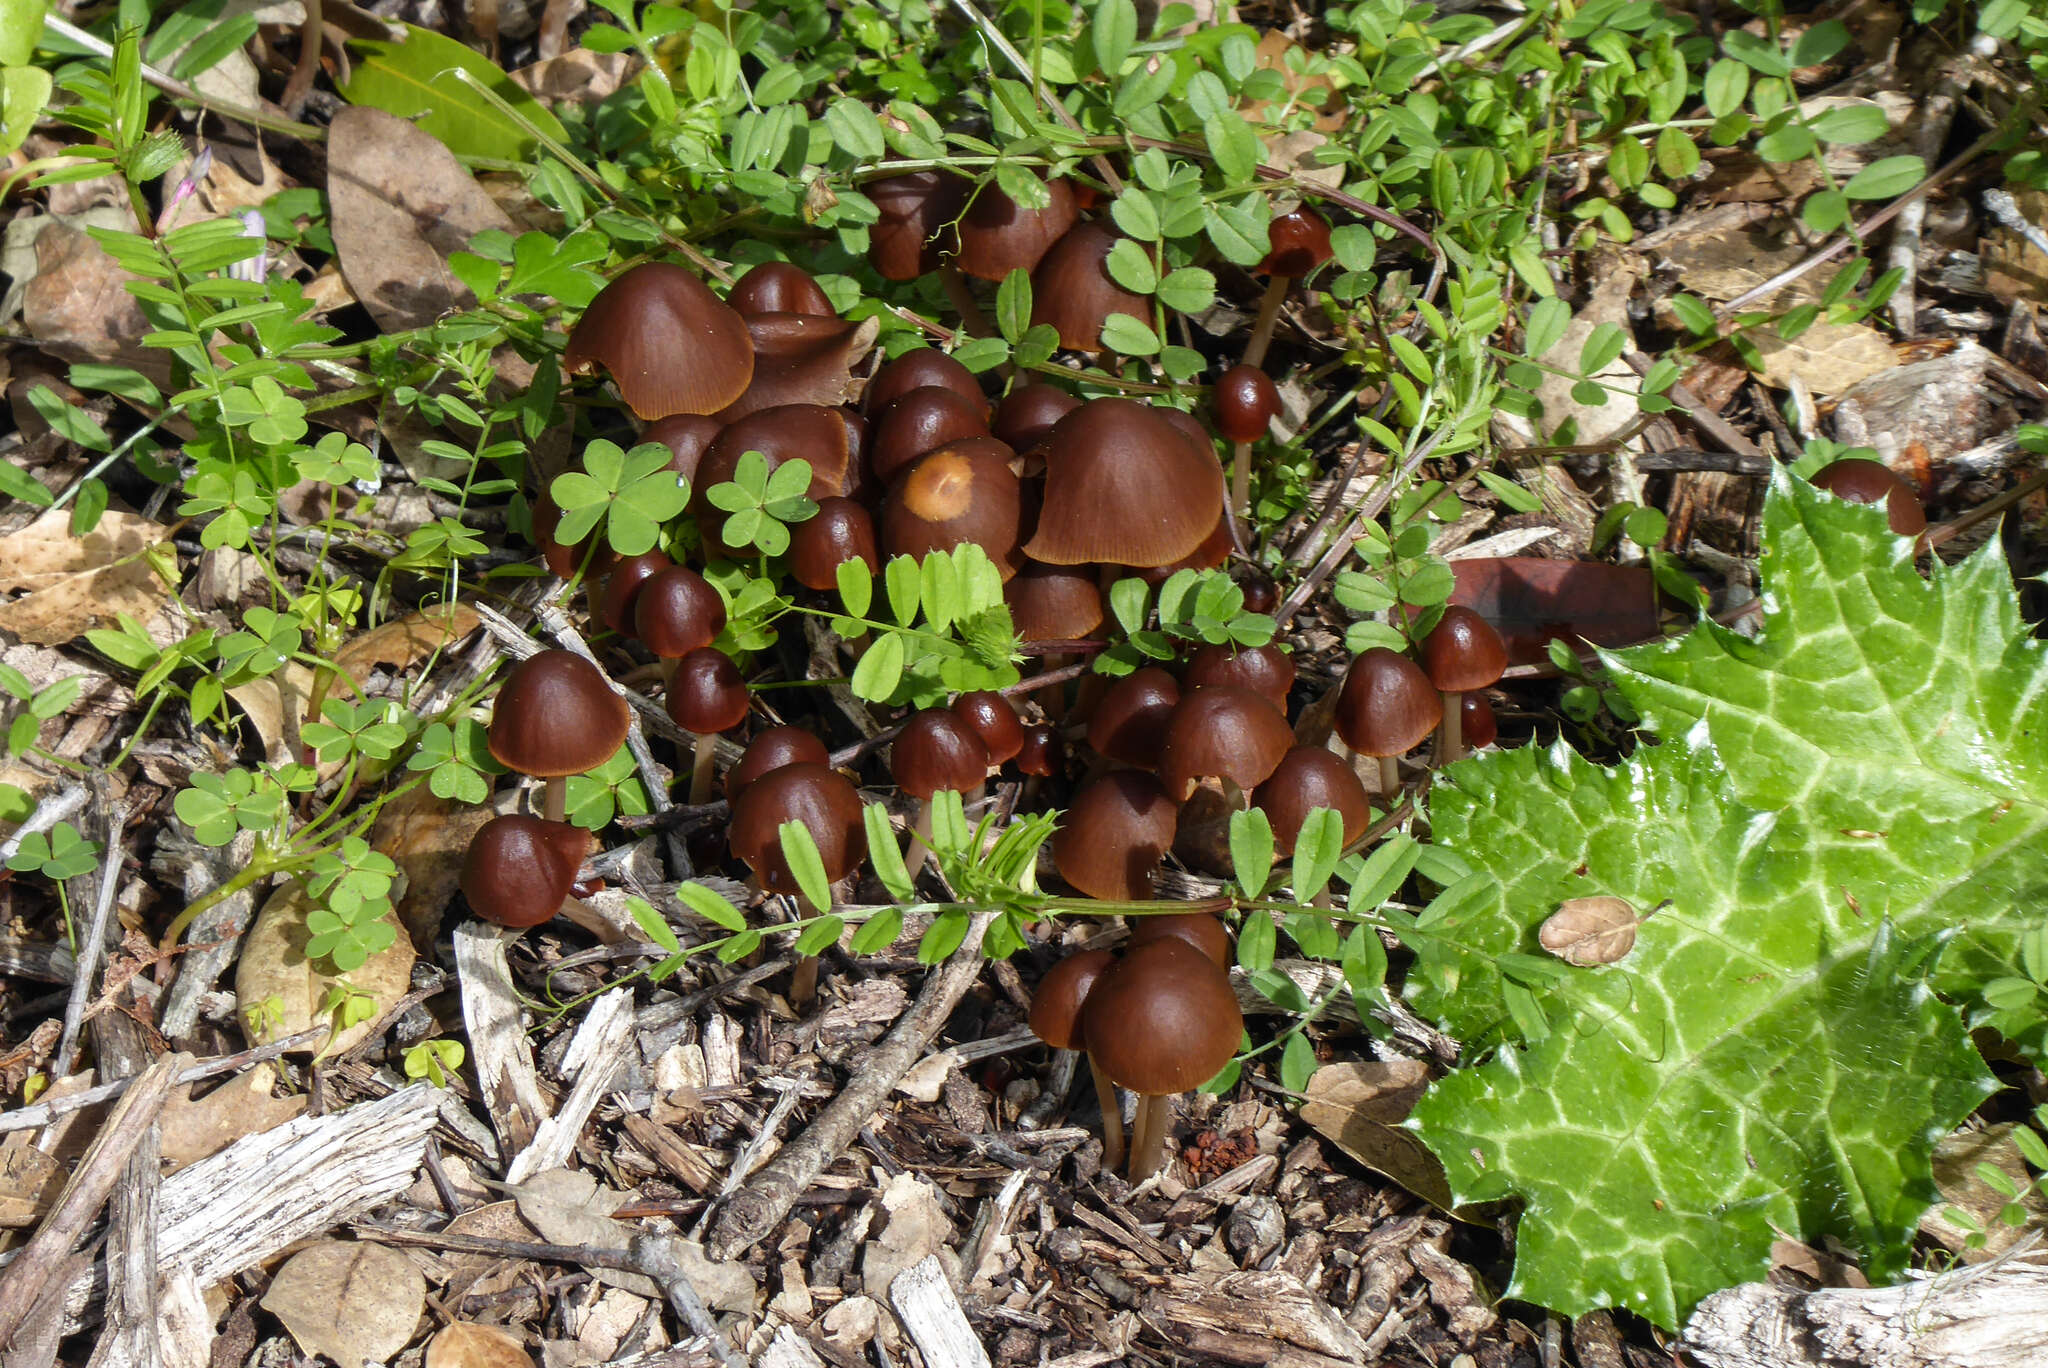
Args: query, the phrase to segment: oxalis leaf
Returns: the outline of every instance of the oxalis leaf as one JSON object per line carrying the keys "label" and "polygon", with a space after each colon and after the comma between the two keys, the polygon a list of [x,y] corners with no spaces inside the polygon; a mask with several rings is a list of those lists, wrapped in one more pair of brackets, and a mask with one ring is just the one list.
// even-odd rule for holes
{"label": "oxalis leaf", "polygon": [[1549,1018],[1546,1036],[1443,1079],[1417,1107],[1411,1124],[1442,1160],[1456,1201],[1521,1200],[1512,1295],[1569,1314],[1622,1304],[1669,1328],[1715,1289],[1765,1276],[1774,1237],[1841,1238],[1880,1279],[1903,1268],[1916,1218],[1934,1201],[1931,1148],[1997,1086],[1970,1042],[1970,1025],[1993,1024],[2040,1058],[2043,1021],[2026,1007],[1994,1010],[1981,986],[2011,969],[2048,877],[2048,649],[2026,634],[1996,539],[1966,561],[1923,577],[1879,511],[1835,501],[1780,472],[1765,508],[1762,635],[1754,641],[1707,623],[1677,641],[1609,655],[1616,687],[1660,739],[1609,769],[1559,748],[1488,755],[1451,768],[1429,804],[1433,832],[1477,871],[1421,925],[1446,940],[1424,946],[1409,992],[1469,1041],[1513,1033],[1499,957],[1537,955],[1536,928],[1568,897],[1618,895],[1647,916],[1631,954],[1523,993]]}

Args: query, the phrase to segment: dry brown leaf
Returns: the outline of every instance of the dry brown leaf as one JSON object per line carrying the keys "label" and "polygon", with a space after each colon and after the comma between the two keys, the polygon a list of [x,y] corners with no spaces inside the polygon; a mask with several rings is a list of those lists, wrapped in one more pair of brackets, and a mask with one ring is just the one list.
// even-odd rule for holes
{"label": "dry brown leaf", "polygon": [[153,617],[169,598],[169,591],[147,560],[141,559],[69,576],[47,587],[0,606],[0,628],[32,644],[55,645],[71,641],[91,630],[116,627],[122,614],[143,622]]}
{"label": "dry brown leaf", "polygon": [[424,1308],[426,1283],[418,1268],[402,1252],[376,1244],[322,1240],[298,1251],[278,1271],[260,1304],[279,1318],[304,1352],[325,1356],[345,1368],[388,1361],[410,1342]]}
{"label": "dry brown leaf", "polygon": [[147,621],[170,596],[144,553],[169,535],[166,528],[138,515],[111,510],[103,514],[97,527],[83,538],[71,536],[69,511],[52,509],[21,530],[0,539],[0,590],[28,589],[26,596],[0,605],[0,626],[33,643],[51,645],[72,640],[89,629],[115,626],[121,613]]}
{"label": "dry brown leaf", "polygon": [[[2048,1229],[2048,1194],[2028,1186],[2031,1178],[2024,1159],[2011,1139],[2015,1123],[2001,1122],[1976,1130],[1957,1131],[1936,1142],[1932,1174],[1943,1199],[1922,1216],[1920,1230],[1960,1254],[1965,1262],[1976,1263],[2000,1256],[2023,1238]],[[2014,1189],[2027,1191],[2021,1203],[2027,1219],[2019,1226],[2004,1225],[1998,1215],[2009,1199],[1978,1174],[1978,1165],[1987,1164],[2004,1175]],[[1952,1206],[1967,1213],[1987,1237],[1982,1249],[1971,1250],[1965,1245],[1970,1230],[1947,1215]]]}
{"label": "dry brown leaf", "polygon": [[136,556],[169,536],[169,529],[139,515],[113,510],[104,512],[94,530],[81,538],[71,535],[69,510],[55,509],[40,515],[33,523],[0,539],[0,591],[46,589],[78,574],[108,567]]}
{"label": "dry brown leaf", "polygon": [[161,1155],[170,1172],[218,1152],[240,1139],[288,1122],[303,1113],[309,1099],[304,1095],[274,1097],[275,1070],[269,1063],[262,1062],[195,1101],[189,1084],[174,1089],[161,1114]]}
{"label": "dry brown leaf", "polygon": [[[288,763],[300,759],[300,729],[315,677],[311,669],[293,660],[273,673],[227,689],[228,696],[243,710],[263,741],[266,757],[273,763]],[[335,767],[325,767],[323,777],[330,777]]]}
{"label": "dry brown leaf", "polygon": [[334,658],[344,677],[360,682],[374,666],[381,665],[403,671],[438,649],[462,638],[477,627],[479,619],[473,608],[458,603],[429,606],[355,636],[341,647]]}
{"label": "dry brown leaf", "polygon": [[406,891],[397,903],[397,915],[417,944],[431,944],[438,933],[442,914],[457,888],[464,855],[476,832],[495,815],[486,807],[462,804],[434,796],[425,786],[405,791],[387,803],[379,815],[372,838],[373,847],[396,862],[405,879]]}
{"label": "dry brown leaf", "polygon": [[449,253],[467,249],[474,234],[487,229],[512,230],[513,224],[443,143],[404,119],[364,106],[349,106],[336,115],[329,132],[329,195],[336,252],[350,287],[383,331],[399,331],[431,323],[448,311],[474,299],[445,265]]}
{"label": "dry brown leaf", "polygon": [[1538,939],[1543,948],[1568,963],[1582,967],[1615,963],[1627,955],[1635,944],[1638,920],[1631,904],[1619,897],[1604,895],[1566,900],[1539,928]]}
{"label": "dry brown leaf", "polygon": [[0,1147],[0,1229],[23,1229],[37,1224],[63,1187],[67,1176],[64,1167],[56,1160],[34,1147],[32,1132],[20,1131],[8,1135]]}
{"label": "dry brown leaf", "polygon": [[1816,322],[1788,343],[1766,329],[1750,334],[1764,362],[1760,380],[1775,388],[1785,388],[1795,375],[1816,395],[1836,394],[1899,364],[1884,335],[1868,325]]}
{"label": "dry brown leaf", "polygon": [[559,56],[536,62],[508,73],[512,81],[547,105],[574,104],[589,106],[601,102],[637,76],[643,61],[637,52],[601,53],[577,48]]}
{"label": "dry brown leaf", "polygon": [[141,371],[161,387],[170,384],[170,357],[164,350],[142,347],[138,340],[152,329],[124,285],[135,277],[124,271],[85,232],[66,223],[56,223],[41,231],[35,241],[36,274],[22,295],[23,320],[30,334],[49,351],[69,361],[117,361]]}
{"label": "dry brown leaf", "polygon": [[1399,1127],[1430,1082],[1428,1066],[1416,1061],[1401,1061],[1334,1063],[1318,1069],[1307,1085],[1301,1118],[1357,1161],[1382,1174],[1441,1209],[1452,1211],[1452,1198],[1441,1167],[1416,1135]]}
{"label": "dry brown leaf", "polygon": [[393,944],[345,976],[330,975],[317,967],[305,956],[310,934],[305,921],[315,906],[295,880],[280,887],[258,912],[246,936],[237,962],[236,991],[244,1012],[276,998],[273,1012],[265,1012],[253,1028],[245,1015],[243,1027],[254,1045],[290,1036],[320,1024],[332,1028],[332,1018],[320,1013],[331,989],[345,979],[349,987],[370,997],[376,1009],[367,1019],[318,1044],[321,1052],[342,1052],[363,1038],[378,1017],[410,989],[410,971],[416,956],[410,940],[387,913],[398,933]]}
{"label": "dry brown leaf", "polygon": [[947,1264],[949,1274],[958,1274],[957,1256],[950,1247],[955,1233],[932,1183],[916,1174],[906,1171],[893,1176],[881,1191],[879,1201],[888,1222],[864,1244],[862,1267],[862,1290],[877,1299],[886,1297],[890,1285],[898,1275],[934,1254]]}
{"label": "dry brown leaf", "polygon": [[448,1325],[435,1334],[426,1347],[424,1358],[425,1368],[532,1368],[533,1360],[526,1352],[519,1337],[498,1326],[458,1322]]}

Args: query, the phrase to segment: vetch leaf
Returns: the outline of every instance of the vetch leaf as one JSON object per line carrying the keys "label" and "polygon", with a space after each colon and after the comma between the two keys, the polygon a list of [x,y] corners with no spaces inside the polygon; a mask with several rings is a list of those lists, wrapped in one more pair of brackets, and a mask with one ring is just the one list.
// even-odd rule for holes
{"label": "vetch leaf", "polygon": [[736,933],[746,931],[746,925],[743,913],[727,899],[700,884],[684,883],[677,886],[675,892],[678,899],[694,912],[724,929]]}
{"label": "vetch leaf", "polygon": [[830,883],[814,838],[802,821],[786,821],[778,829],[778,838],[783,855],[806,900],[820,913],[829,912],[832,905]]}

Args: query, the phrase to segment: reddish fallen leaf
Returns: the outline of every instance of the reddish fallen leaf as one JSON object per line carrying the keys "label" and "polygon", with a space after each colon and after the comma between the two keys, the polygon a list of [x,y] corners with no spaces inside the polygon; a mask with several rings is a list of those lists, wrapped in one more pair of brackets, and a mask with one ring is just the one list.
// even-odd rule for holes
{"label": "reddish fallen leaf", "polygon": [[1452,562],[1457,582],[1451,601],[1477,610],[1502,634],[1512,664],[1531,664],[1546,661],[1546,642],[1559,638],[1576,647],[1586,641],[1609,648],[1648,640],[1659,634],[1653,578],[1647,568],[1531,557],[1472,558]]}

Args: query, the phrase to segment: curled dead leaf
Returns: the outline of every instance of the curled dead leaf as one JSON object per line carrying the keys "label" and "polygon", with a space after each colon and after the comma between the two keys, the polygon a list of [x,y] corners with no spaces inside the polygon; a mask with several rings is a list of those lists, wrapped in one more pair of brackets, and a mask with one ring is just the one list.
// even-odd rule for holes
{"label": "curled dead leaf", "polygon": [[1639,921],[1631,904],[1618,896],[1602,895],[1566,900],[1539,928],[1538,939],[1543,948],[1567,963],[1583,967],[1615,963],[1626,956],[1634,947]]}
{"label": "curled dead leaf", "polygon": [[426,1286],[420,1271],[403,1253],[381,1245],[324,1240],[300,1250],[279,1269],[262,1301],[263,1307],[279,1318],[302,1350],[328,1358],[345,1368],[392,1359],[411,1339],[424,1309]]}
{"label": "curled dead leaf", "polygon": [[476,628],[480,618],[468,605],[456,603],[428,606],[360,634],[341,646],[334,659],[346,678],[360,682],[370,668],[380,665],[403,671],[435,651],[460,639]]}
{"label": "curled dead leaf", "polygon": [[1452,1211],[1452,1197],[1440,1164],[1418,1138],[1400,1125],[1430,1083],[1429,1067],[1418,1061],[1332,1063],[1317,1070],[1308,1083],[1301,1118],[1348,1155],[1444,1211]]}
{"label": "curled dead leaf", "polygon": [[72,537],[68,510],[47,511],[27,527],[0,539],[0,590],[25,589],[31,592],[0,606],[0,627],[31,643],[53,645],[72,640],[91,629],[115,626],[123,613],[143,622],[151,618],[169,597],[169,591],[149,559],[150,548],[166,540],[167,529],[141,516],[109,510],[92,532],[83,537]]}

